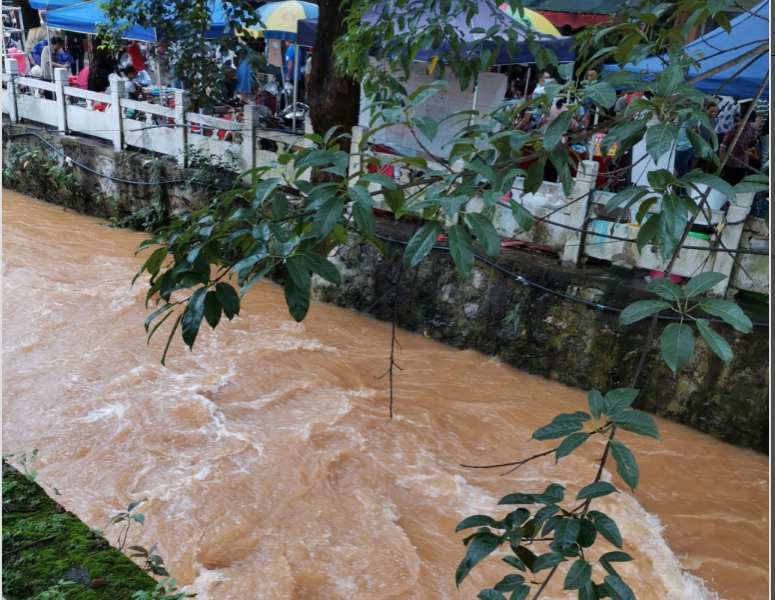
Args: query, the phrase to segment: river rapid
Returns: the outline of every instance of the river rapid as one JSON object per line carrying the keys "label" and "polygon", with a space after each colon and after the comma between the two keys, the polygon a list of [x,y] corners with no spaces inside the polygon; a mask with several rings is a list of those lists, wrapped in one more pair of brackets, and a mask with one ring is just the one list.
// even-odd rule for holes
{"label": "river rapid", "polygon": [[[539,459],[504,477],[501,470],[470,470],[458,465],[500,463],[523,458],[552,447],[529,440],[531,433],[558,413],[586,409],[586,394],[518,371],[479,353],[455,350],[403,331],[395,380],[395,417],[388,423],[387,379],[376,379],[388,366],[390,326],[329,305],[314,303],[304,324],[295,324],[286,312],[281,289],[270,283],[258,284],[245,298],[242,315],[212,331],[205,324],[192,353],[176,339],[164,368],[159,364],[165,334],[147,345],[143,330],[145,285],[128,286],[144,258],[132,256],[143,234],[106,228],[102,222],[3,190],[3,403],[3,453],[40,450],[38,481],[92,527],[104,527],[111,515],[146,495],[146,526],[133,528],[129,542],[149,546],[157,541],[171,573],[201,600],[470,599],[511,571],[495,555],[478,565],[458,592],[453,575],[465,549],[453,528],[463,517],[478,513],[501,514],[496,501],[508,492],[540,492],[552,481],[567,485],[569,495],[593,479],[602,446],[592,443],[554,465],[553,458]],[[637,558],[620,569],[641,600],[762,600],[768,597],[768,457],[727,445],[677,424],[657,419],[664,442],[621,433],[641,465],[641,484],[635,495],[621,493],[594,503],[618,521],[628,551]],[[561,576],[543,598],[576,598],[561,589]],[[623,489],[624,485],[613,472],[605,477]],[[105,530],[114,542],[117,530]]]}

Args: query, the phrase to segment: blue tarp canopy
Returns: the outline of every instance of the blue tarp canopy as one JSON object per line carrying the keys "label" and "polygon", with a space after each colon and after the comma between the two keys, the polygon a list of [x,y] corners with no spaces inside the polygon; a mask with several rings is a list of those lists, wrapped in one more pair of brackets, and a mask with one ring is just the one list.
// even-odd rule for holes
{"label": "blue tarp canopy", "polygon": [[[483,0],[480,4],[480,10],[473,18],[470,24],[466,22],[466,17],[463,13],[453,18],[450,24],[463,34],[465,50],[474,50],[478,47],[488,47],[495,51],[497,44],[487,41],[483,33],[470,33],[471,30],[480,28],[487,32],[491,27],[496,26],[500,29],[500,36],[506,30],[511,28],[509,23],[516,23],[489,0]],[[500,46],[495,65],[520,64],[529,64],[535,62],[535,57],[531,54],[525,41],[520,41],[516,47],[512,47],[513,56],[509,55],[508,51],[504,46]],[[545,48],[554,52],[560,62],[572,62],[576,54],[570,49],[574,39],[565,37],[556,38],[548,36],[538,38],[538,43]],[[317,18],[298,21],[298,42],[300,46],[310,47],[314,45],[318,22]],[[449,46],[446,42],[442,48],[421,49],[417,55],[416,61],[427,62],[440,51],[449,51]],[[364,23],[375,23],[382,13],[382,3],[377,8],[369,11],[364,17]],[[428,27],[428,23],[435,18],[431,13],[423,13],[415,28],[420,32]]]}
{"label": "blue tarp canopy", "polygon": [[[688,55],[699,61],[699,66],[691,68],[688,73],[689,78],[700,75],[750,52],[765,43],[769,42],[769,0],[765,0],[751,11],[754,14],[744,13],[731,21],[731,33],[726,33],[723,29],[718,28],[699,39],[686,45],[684,49]],[[747,59],[741,63],[713,75],[694,85],[699,90],[708,94],[716,93],[741,99],[752,98],[756,93],[769,70],[769,52],[765,51],[763,55],[757,58]],[[653,79],[651,75],[661,73],[666,66],[662,61],[667,57],[651,57],[636,65],[628,65],[624,70],[643,76],[645,80]],[[765,100],[769,100],[769,81],[760,97]],[[607,66],[605,72],[614,72],[620,70],[615,66]]]}
{"label": "blue tarp canopy", "polygon": [[29,4],[33,9],[40,10],[55,10],[68,7],[73,5],[82,3],[84,0],[30,0]]}
{"label": "blue tarp canopy", "polygon": [[[46,16],[48,26],[63,30],[88,34],[96,34],[98,24],[107,24],[107,18],[99,6],[102,0],[95,0],[90,2],[75,5],[65,8],[48,12]],[[210,25],[205,34],[205,38],[216,38],[231,34],[232,30],[229,24],[228,12],[231,6],[220,0],[208,0],[208,10],[210,14]],[[162,39],[163,34],[160,28],[143,28],[132,24],[121,36],[126,39],[148,42],[157,42]],[[126,22],[121,20],[119,26]]]}

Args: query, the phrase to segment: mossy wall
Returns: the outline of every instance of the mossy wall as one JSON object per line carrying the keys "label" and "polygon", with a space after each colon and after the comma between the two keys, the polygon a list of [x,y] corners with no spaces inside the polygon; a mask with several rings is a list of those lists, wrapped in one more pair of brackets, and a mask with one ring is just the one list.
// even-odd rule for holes
{"label": "mossy wall", "polygon": [[53,586],[61,580],[76,582],[74,586],[65,588],[67,600],[129,600],[133,593],[140,590],[153,590],[157,583],[120,551],[110,546],[109,542],[97,531],[91,529],[47,495],[42,488],[11,466],[3,462],[2,565],[2,592],[6,600],[26,600]]}
{"label": "mossy wall", "polygon": [[[461,282],[448,252],[435,250],[415,270],[403,273],[398,283],[402,245],[388,243],[389,257],[384,260],[369,244],[356,244],[336,256],[344,284],[338,288],[314,277],[313,298],[366,313],[386,322],[392,320],[397,285],[399,326],[461,349],[473,349],[496,356],[520,370],[544,376],[582,390],[594,388],[602,390],[630,384],[646,340],[650,319],[624,328],[618,324],[618,313],[581,303],[520,282],[491,265],[478,261],[468,282]],[[725,441],[765,453],[769,452],[769,328],[756,326],[751,334],[740,334],[724,324],[711,326],[731,344],[735,357],[728,366],[717,358],[698,335],[696,352],[688,368],[675,377],[662,360],[657,339],[666,322],[661,320],[636,388],[645,388],[640,408],[687,425]],[[568,269],[559,265],[557,259],[520,250],[503,249],[497,265],[544,287],[598,305],[622,308],[635,301],[652,298],[642,279],[603,268]],[[409,240],[414,226],[382,220],[377,231],[392,239]],[[742,305],[754,321],[768,321],[766,306]],[[519,327],[505,320],[519,303]]]}

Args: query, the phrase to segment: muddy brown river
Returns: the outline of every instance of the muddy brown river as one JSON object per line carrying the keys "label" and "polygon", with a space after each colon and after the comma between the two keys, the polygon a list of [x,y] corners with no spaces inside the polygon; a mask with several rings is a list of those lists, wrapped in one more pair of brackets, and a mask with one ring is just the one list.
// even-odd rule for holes
{"label": "muddy brown river", "polygon": [[[91,526],[104,527],[111,514],[145,495],[146,525],[131,531],[130,544],[158,544],[172,574],[201,600],[470,599],[510,571],[496,556],[484,561],[457,592],[453,573],[465,550],[453,527],[464,517],[481,512],[493,514],[498,498],[513,491],[540,491],[556,480],[574,492],[593,479],[601,446],[591,444],[554,466],[552,458],[535,461],[502,478],[499,471],[474,471],[458,465],[506,462],[531,455],[552,446],[529,441],[532,431],[559,413],[587,409],[584,393],[517,371],[479,353],[455,350],[408,333],[400,333],[402,371],[395,377],[396,417],[387,422],[387,381],[375,379],[388,366],[390,326],[332,306],[314,303],[304,324],[295,324],[287,314],[281,289],[270,283],[255,286],[245,299],[242,316],[202,333],[192,353],[176,340],[165,368],[159,364],[164,336],[145,344],[144,286],[128,286],[143,259],[132,255],[142,234],[106,228],[102,222],[2,190],[3,295],[3,453],[40,449],[38,482],[61,491],[60,501]],[[619,521],[627,550],[638,558],[621,569],[641,600],[762,600],[768,597],[768,457],[727,445],[669,421],[658,420],[664,443],[622,432],[639,461],[642,473],[640,489],[594,503]],[[558,578],[543,598],[569,599]]]}

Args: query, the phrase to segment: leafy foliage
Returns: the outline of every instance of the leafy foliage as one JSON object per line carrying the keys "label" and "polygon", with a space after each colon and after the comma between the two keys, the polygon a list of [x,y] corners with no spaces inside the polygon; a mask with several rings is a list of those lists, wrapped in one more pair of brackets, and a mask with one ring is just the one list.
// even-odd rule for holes
{"label": "leafy foliage", "polygon": [[[478,527],[477,532],[463,540],[468,549],[456,572],[456,581],[459,586],[475,565],[507,542],[513,555],[504,558],[504,562],[526,575],[510,575],[493,589],[497,591],[517,590],[525,597],[539,585],[535,574],[557,567],[566,561],[571,563],[566,573],[563,586],[567,590],[578,590],[579,598],[600,598],[600,589],[606,589],[611,597],[626,597],[629,589],[610,564],[633,560],[630,555],[622,551],[606,552],[595,562],[591,558],[597,535],[620,550],[624,541],[616,522],[603,512],[589,509],[593,500],[618,492],[612,483],[600,480],[600,472],[595,481],[578,490],[573,501],[567,501],[565,488],[558,483],[551,484],[541,493],[512,493],[502,498],[498,504],[520,506],[499,520],[484,514],[466,518],[457,526],[456,531]],[[556,450],[557,459],[567,455],[590,439],[601,439],[616,462],[618,475],[633,492],[638,485],[639,473],[636,460],[625,444],[612,438],[616,428],[660,441],[660,436],[653,417],[631,408],[639,392],[632,388],[617,388],[604,395],[597,390],[591,390],[588,395],[589,413],[581,411],[557,415],[550,424],[538,429],[532,436],[537,440],[550,440],[563,438]],[[592,564],[599,561],[610,575],[598,583],[593,582]],[[480,598],[497,598],[490,590],[482,590]],[[545,546],[546,552],[538,554],[536,549]],[[560,456],[564,444],[566,449]]]}
{"label": "leafy foliage", "polygon": [[624,325],[630,324],[669,309],[677,313],[679,322],[669,324],[663,331],[660,338],[660,347],[664,359],[672,371],[676,374],[688,365],[694,353],[695,347],[695,337],[691,323],[695,323],[700,334],[713,352],[727,364],[732,361],[732,351],[727,341],[712,329],[708,320],[700,317],[694,311],[698,309],[709,315],[716,316],[738,331],[746,333],[752,329],[751,321],[734,302],[712,298],[705,298],[690,306],[691,299],[711,289],[726,278],[722,273],[706,272],[688,280],[683,289],[665,278],[650,281],[646,288],[665,299],[635,302],[622,311],[618,320]]}

